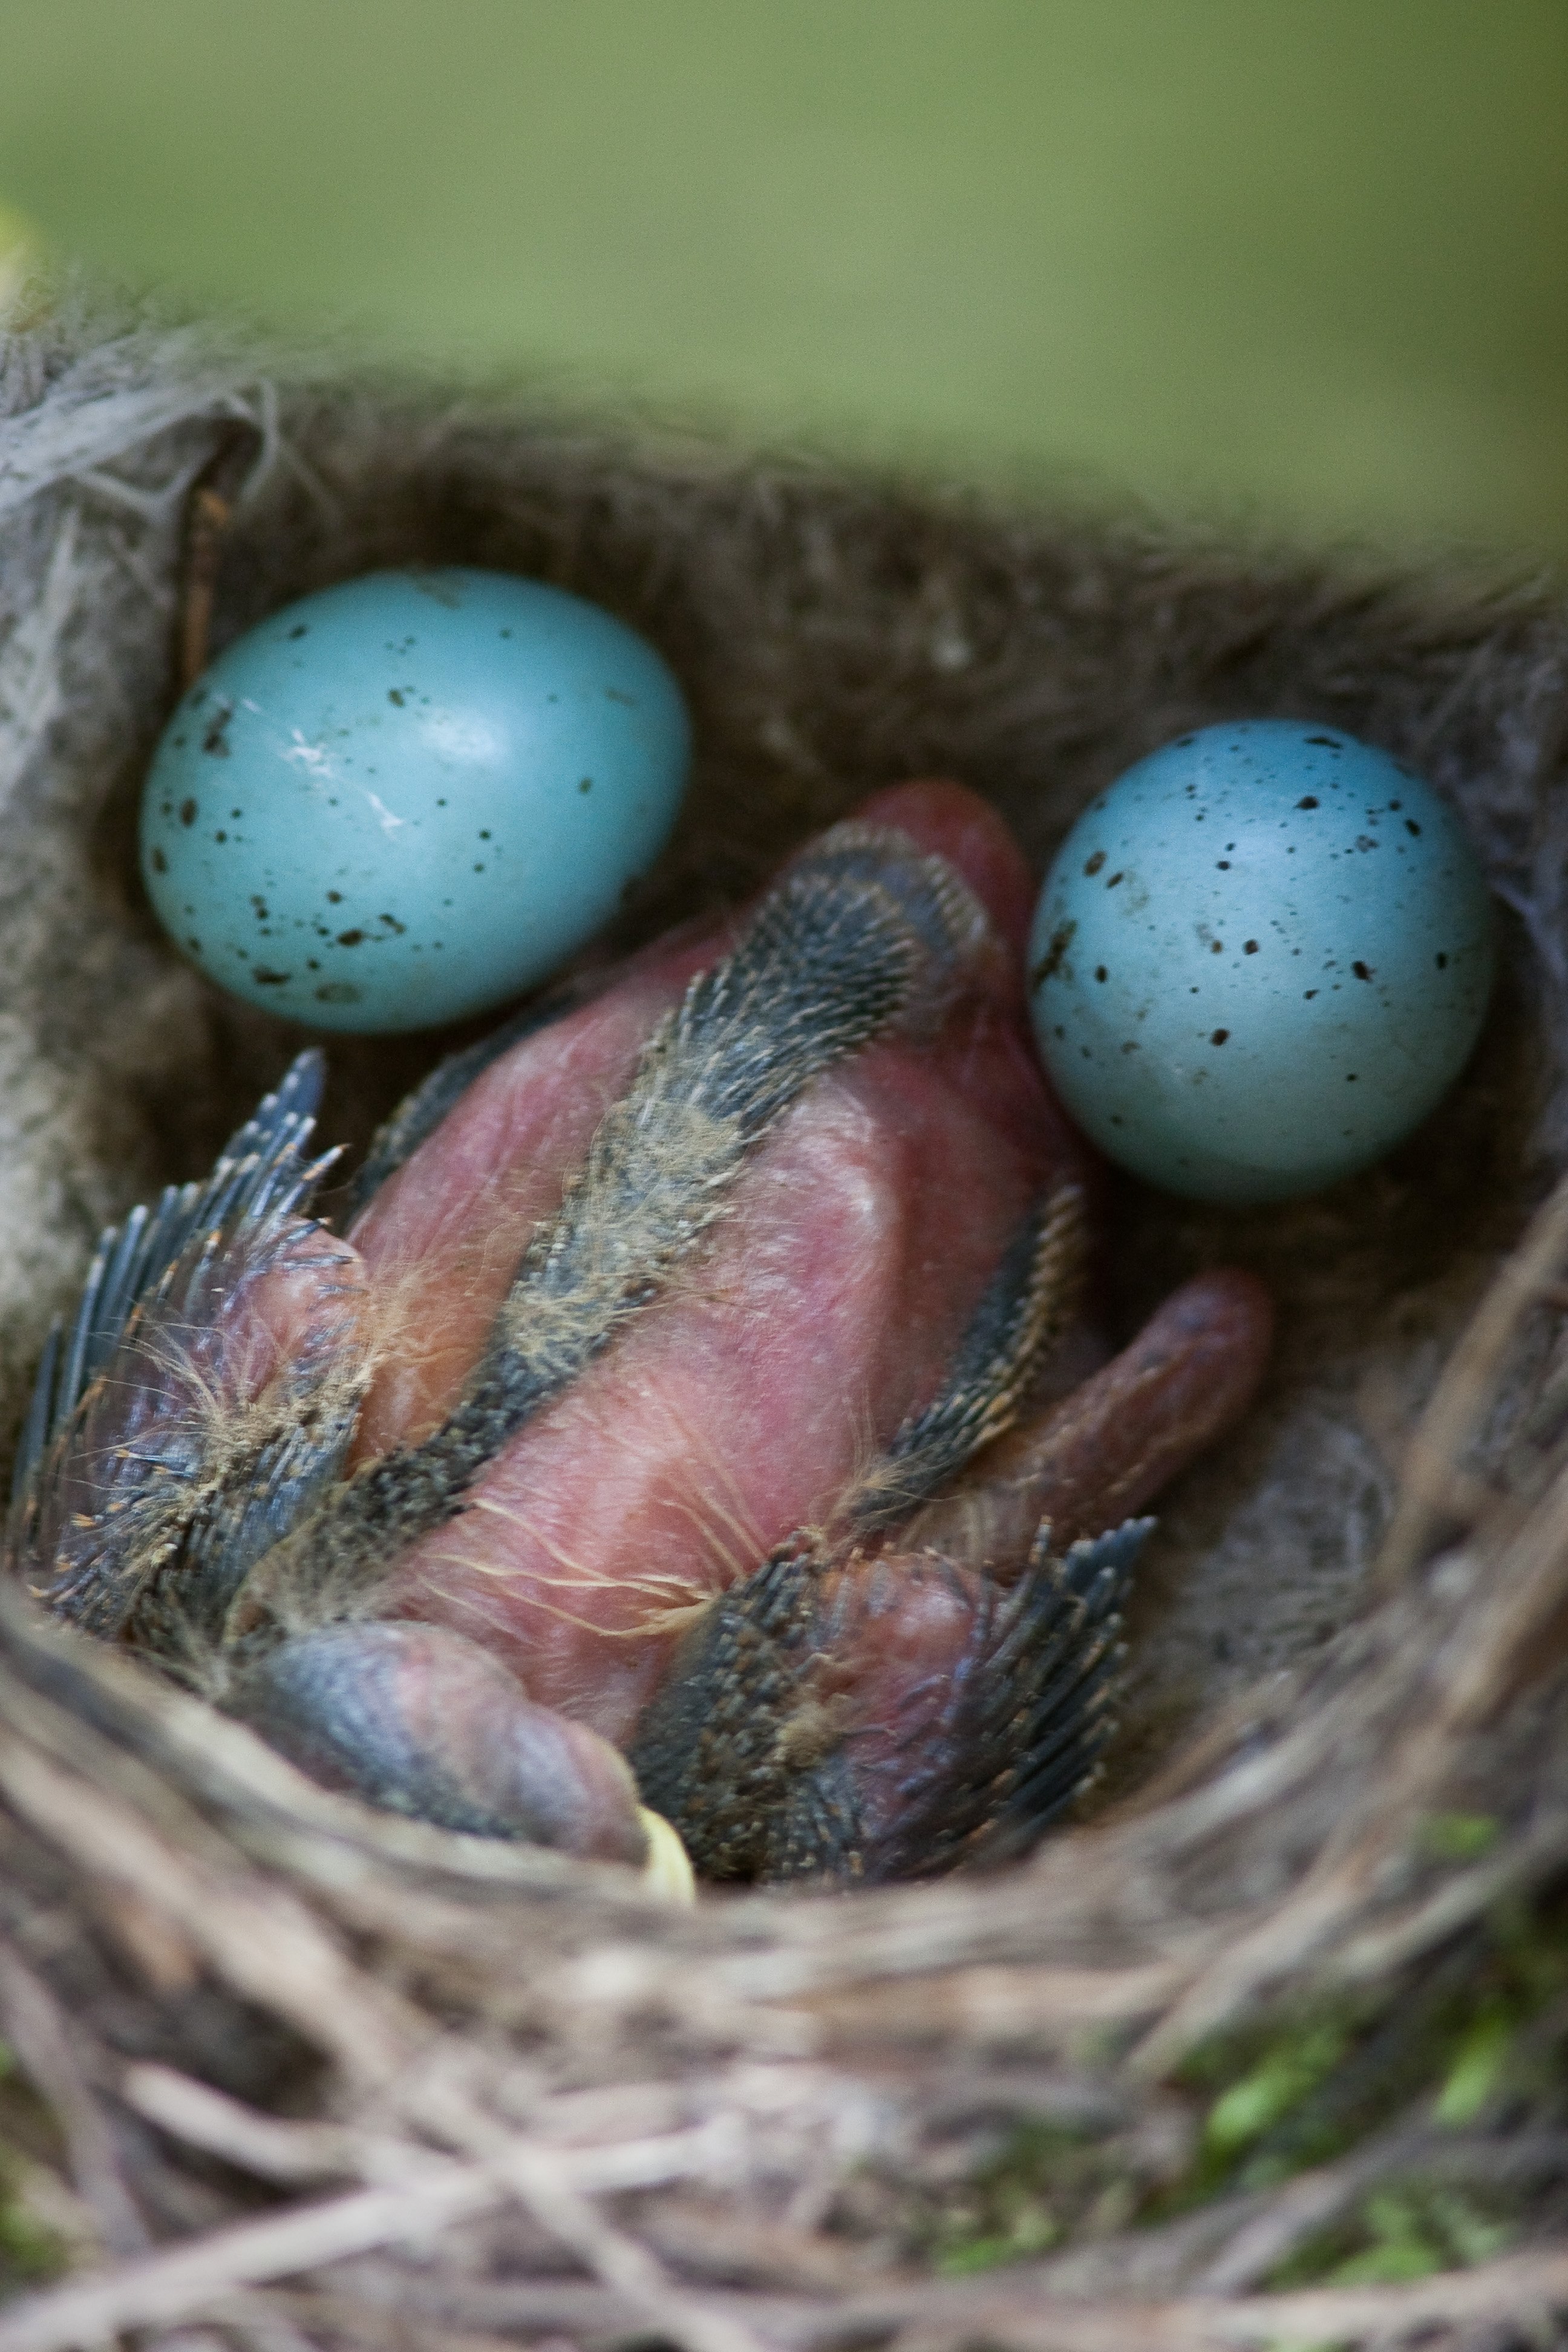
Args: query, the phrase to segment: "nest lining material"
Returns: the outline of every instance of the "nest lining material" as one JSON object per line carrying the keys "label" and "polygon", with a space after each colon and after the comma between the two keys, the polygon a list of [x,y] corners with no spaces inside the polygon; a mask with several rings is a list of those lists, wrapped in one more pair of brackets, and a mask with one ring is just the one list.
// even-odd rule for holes
{"label": "nest lining material", "polygon": [[[1544,1901],[1568,1862],[1566,1201],[1550,1190],[1568,1144],[1568,808],[1563,791],[1568,626],[1546,593],[1304,562],[1093,519],[1023,516],[702,449],[613,443],[548,422],[226,352],[200,332],[72,314],[63,303],[0,351],[0,1402],[14,1427],[43,1329],[79,1279],[99,1225],[165,1181],[198,1173],[293,1051],[294,1034],[219,1000],[158,940],[130,877],[134,793],[169,699],[182,520],[193,479],[216,458],[237,488],[216,614],[217,643],[289,596],[387,561],[465,561],[545,576],[609,604],[664,648],[692,696],[701,755],[688,823],[635,922],[643,930],[741,894],[790,845],[883,782],[950,772],[993,796],[1041,864],[1079,806],[1132,758],[1187,728],[1233,715],[1300,715],[1348,728],[1416,764],[1461,807],[1510,917],[1510,971],[1478,1062],[1448,1106],[1385,1169],[1289,1213],[1193,1210],[1122,1185],[1110,1202],[1110,1315],[1125,1325],[1190,1267],[1223,1254],[1258,1266],[1280,1296],[1284,1339],[1267,1397],[1244,1433],[1172,1492],[1136,1614],[1119,1769],[1100,1817],[1009,1875],[851,1898],[748,1897],[671,1914],[607,1872],[413,1828],[316,1792],[236,1727],[0,1597],[0,2023],[41,2105],[26,2179],[84,2270],[0,2311],[0,2352],[102,2342],[346,2346],[667,2339],[709,2352],[775,2345],[1205,2346],[1294,2338],[1489,2345],[1568,2305],[1564,2116],[1503,2073],[1459,2128],[1436,2122],[1420,2032],[1499,1992],[1498,1901]],[[1407,2074],[1317,2167],[1207,2177],[1196,2064],[1304,2011],[1340,2037],[1329,2090],[1394,2038]],[[1516,2244],[1426,2279],[1259,2291],[1306,2244],[1357,2222],[1377,2182],[1436,2175],[1517,2190]],[[1022,2126],[1079,2152],[1039,2176],[1056,2250],[1023,2265],[932,2283],[929,2231]],[[336,1046],[325,1136],[362,1139],[431,1053],[426,1041]]]}

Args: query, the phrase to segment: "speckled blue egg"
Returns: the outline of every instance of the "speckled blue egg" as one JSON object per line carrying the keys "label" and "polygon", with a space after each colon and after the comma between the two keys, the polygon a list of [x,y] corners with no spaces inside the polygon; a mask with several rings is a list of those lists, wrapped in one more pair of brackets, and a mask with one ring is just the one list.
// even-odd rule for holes
{"label": "speckled blue egg", "polygon": [[152,903],[174,940],[217,984],[279,1014],[324,1029],[387,1034],[447,1023],[500,1004],[544,978],[608,919],[669,838],[689,766],[689,728],[682,695],[667,664],[645,641],[599,607],[539,582],[472,569],[378,572],[311,595],[278,613],[227,647],[181,702],[160,741],[147,781],[142,812],[142,866]]}
{"label": "speckled blue egg", "polygon": [[1046,1065],[1069,1111],[1109,1156],[1158,1185],[1190,1197],[1240,1203],[1283,1200],[1326,1186],[1377,1160],[1433,1109],[1469,1056],[1485,1014],[1494,966],[1489,894],[1458,820],[1421,779],[1384,753],[1321,724],[1253,719],[1188,733],[1132,767],[1092,803],[1066,838],[1041,894],[1030,948],[1031,1005]]}

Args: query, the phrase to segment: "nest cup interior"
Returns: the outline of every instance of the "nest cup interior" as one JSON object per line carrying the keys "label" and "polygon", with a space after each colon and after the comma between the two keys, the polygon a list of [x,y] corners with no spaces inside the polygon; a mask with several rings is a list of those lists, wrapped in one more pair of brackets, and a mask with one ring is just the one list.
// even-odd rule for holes
{"label": "nest cup interior", "polygon": [[[1567,837],[1559,771],[1567,634],[1545,595],[1448,573],[1404,577],[1078,513],[1023,512],[685,445],[617,444],[539,419],[358,384],[273,379],[179,337],[38,335],[0,377],[22,459],[0,496],[0,761],[5,878],[0,932],[1,1403],[14,1429],[42,1333],[80,1277],[99,1226],[164,1182],[199,1174],[300,1045],[302,1034],[220,997],[163,941],[139,891],[132,842],[139,784],[172,698],[183,521],[192,479],[219,457],[235,507],[216,584],[213,649],[289,598],[374,567],[414,561],[489,566],[552,581],[614,610],[664,651],[692,703],[695,782],[678,839],[623,928],[627,944],[750,891],[785,851],[882,783],[952,775],[1000,807],[1040,872],[1073,816],[1123,766],[1184,730],[1238,716],[1299,717],[1348,730],[1415,766],[1459,809],[1504,908],[1504,971],[1484,1040],[1451,1099],[1390,1161],[1331,1192],[1286,1209],[1199,1208],[1117,1177],[1105,1192],[1102,1311],[1118,1339],[1185,1273],[1222,1259],[1256,1267],[1279,1301],[1280,1345],[1262,1400],[1243,1428],[1167,1493],[1138,1584],[1122,1724],[1098,1806],[1132,1792],[1205,1712],[1317,1654],[1355,1620],[1393,1505],[1402,1447],[1449,1346],[1562,1156]],[[459,1031],[380,1042],[333,1039],[321,1140],[357,1146]]]}

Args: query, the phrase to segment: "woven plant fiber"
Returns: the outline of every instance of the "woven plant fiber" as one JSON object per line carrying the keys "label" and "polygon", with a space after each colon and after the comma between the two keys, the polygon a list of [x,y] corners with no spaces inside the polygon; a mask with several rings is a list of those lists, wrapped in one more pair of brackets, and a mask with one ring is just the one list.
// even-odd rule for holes
{"label": "woven plant fiber", "polygon": [[[679,2345],[700,2352],[981,2346],[1083,2352],[1295,2343],[1498,2347],[1559,2341],[1568,2318],[1568,619],[1549,589],[1441,565],[1406,573],[1078,511],[1005,507],[410,387],[51,297],[0,348],[0,1419],[14,1432],[45,1329],[79,1283],[100,1225],[210,1159],[299,1047],[300,1034],[220,999],[157,934],[133,874],[135,794],[174,688],[184,533],[194,485],[219,478],[233,513],[216,586],[214,647],[289,597],[389,562],[486,564],[545,578],[607,604],[663,648],[691,697],[700,750],[688,816],[626,936],[738,900],[787,849],[881,783],[952,774],[995,802],[1041,867],[1077,810],[1130,761],[1194,725],[1281,715],[1343,726],[1418,767],[1461,812],[1503,907],[1503,982],[1476,1061],[1447,1105],[1383,1168],[1290,1210],[1209,1211],[1113,1183],[1104,1225],[1106,1316],[1123,1331],[1184,1273],[1223,1256],[1263,1273],[1281,1307],[1278,1359],[1247,1424],[1168,1494],[1132,1613],[1122,1729],[1103,1789],[1026,1866],[876,1894],[728,1895],[677,1909],[616,1871],[416,1827],[317,1790],[245,1732],[127,1660],[48,1627],[15,1589],[0,1601],[0,2352],[97,2346],[300,2347]],[[322,1139],[363,1143],[442,1041],[334,1042]]]}

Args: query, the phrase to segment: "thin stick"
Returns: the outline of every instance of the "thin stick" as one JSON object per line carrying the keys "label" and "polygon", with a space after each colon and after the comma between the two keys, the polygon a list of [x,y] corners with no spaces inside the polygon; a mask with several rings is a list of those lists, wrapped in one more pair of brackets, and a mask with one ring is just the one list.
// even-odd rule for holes
{"label": "thin stick", "polygon": [[1536,1214],[1519,1246],[1509,1256],[1454,1350],[1409,1443],[1401,1496],[1374,1570],[1374,1588],[1386,1593],[1403,1581],[1417,1564],[1452,1501],[1455,1471],[1493,1398],[1505,1355],[1526,1312],[1550,1294],[1568,1249],[1568,1179],[1563,1180]]}
{"label": "thin stick", "polygon": [[[425,2238],[523,2197],[530,2205],[558,2207],[575,2231],[582,2217],[562,2201],[578,2200],[584,2189],[603,2192],[653,2186],[718,2168],[732,2149],[728,2137],[705,2126],[653,2141],[585,2150],[541,2148],[510,2138],[486,2164],[458,2163],[429,2153],[419,2172],[394,2185],[368,2189],[226,2229],[14,2304],[0,2320],[0,2352],[59,2352],[114,2337],[134,2328],[170,2324],[200,2315],[234,2288],[291,2277],[406,2237]],[[721,2319],[699,2327],[708,2315],[671,2289],[683,2312],[679,2337],[697,2352],[762,2352],[754,2337]],[[608,2282],[636,2295],[647,2282],[618,2260],[626,2275]],[[596,2244],[610,2229],[590,2214]],[[675,2317],[662,2296],[661,2326]]]}
{"label": "thin stick", "polygon": [[383,2183],[395,2177],[396,2158],[415,2158],[427,2166],[430,2152],[402,2142],[385,2142],[333,2124],[288,2121],[248,2106],[205,2084],[162,2064],[144,2063],[128,2067],[119,2087],[125,2103],[165,2133],[262,2179],[289,2182],[363,2177],[371,2165]]}
{"label": "thin stick", "polygon": [[235,1989],[290,2023],[361,2080],[383,2080],[399,2071],[427,2028],[385,1988],[359,1970],[321,1924],[291,1894],[251,1873],[221,1874],[163,1839],[136,1810],[53,1763],[17,1738],[0,1733],[0,1790],[21,1816],[101,1886],[124,1888],[148,1901]]}
{"label": "thin stick", "polygon": [[207,2234],[178,2247],[16,2303],[0,2319],[0,2352],[67,2352],[67,2347],[100,2344],[133,2328],[172,2324],[196,2314],[235,2287],[292,2275],[407,2235],[428,2233],[489,2210],[506,2200],[501,2184],[476,2168],[463,2168],[406,2186],[363,2190],[341,2199]]}
{"label": "thin stick", "polygon": [[[430,2084],[419,2119],[463,2142],[480,2159],[501,2168],[515,2194],[561,2242],[571,2249],[602,2284],[623,2294],[660,2331],[696,2352],[764,2352],[752,2329],[713,2311],[674,2282],[651,2249],[609,2221],[593,2206],[578,2183],[584,2158],[507,2133],[456,2088]],[[728,2141],[731,2165],[734,2157],[734,2129],[720,2116],[698,2133],[672,2136],[690,2140],[707,2135],[719,2169],[718,2141]]]}
{"label": "thin stick", "polygon": [[149,2242],[145,2225],[124,2179],[113,2136],[72,2044],[81,2042],[80,2028],[69,2026],[52,1993],[29,1968],[10,1939],[0,1933],[0,2028],[37,2092],[51,2108],[65,2137],[75,2187],[95,2218],[104,2249],[123,2255],[142,2251]]}
{"label": "thin stick", "polygon": [[175,667],[178,694],[184,694],[207,666],[211,627],[223,548],[234,512],[233,485],[242,465],[252,462],[260,438],[254,426],[235,423],[228,427],[210,460],[197,476],[187,499],[176,631]]}
{"label": "thin stick", "polygon": [[[1040,2263],[971,2280],[903,2279],[843,2297],[716,2294],[707,2304],[788,2352],[849,2352],[849,2347],[898,2346],[898,2352],[936,2352],[979,2342],[1026,2352],[1227,2352],[1279,2345],[1392,2346],[1437,2329],[1450,2347],[1485,2330],[1488,2343],[1525,2327],[1541,2333],[1547,2315],[1568,2307],[1568,2248],[1557,2245],[1403,2284],[1313,2288],[1231,2298],[1213,2294],[1138,2301],[1058,2294]],[[604,2291],[552,2281],[436,2281],[426,2273],[386,2283],[388,2297],[417,2325],[445,2321],[533,2334],[556,2326],[616,2345],[638,2340],[638,2323],[629,2307],[619,2319]],[[319,2306],[341,2324],[353,2308],[328,2303]],[[372,2308],[380,2307],[383,2284],[377,2280]],[[306,2317],[310,2304],[290,2302]]]}
{"label": "thin stick", "polygon": [[1023,2300],[1002,2290],[898,2337],[901,2352],[918,2352],[976,2339],[1027,2352],[1224,2352],[1226,2347],[1393,2345],[1428,2330],[1485,2327],[1491,2341],[1520,2326],[1534,2328],[1547,2315],[1568,2306],[1568,2250],[1556,2248],[1398,2285],[1309,2289],[1230,2300],[1201,2296],[1159,2304],[1059,2302],[1037,2295]]}
{"label": "thin stick", "polygon": [[1554,2180],[1568,2175],[1568,2138],[1560,2133],[1533,2133],[1505,2140],[1490,2135],[1461,2138],[1429,2123],[1430,2099],[1388,2131],[1340,2162],[1298,2174],[1247,2218],[1194,2282],[1198,2294],[1225,2294],[1249,2288],[1286,2260],[1305,2241],[1330,2226],[1370,2188],[1417,2177],[1428,2183]]}

